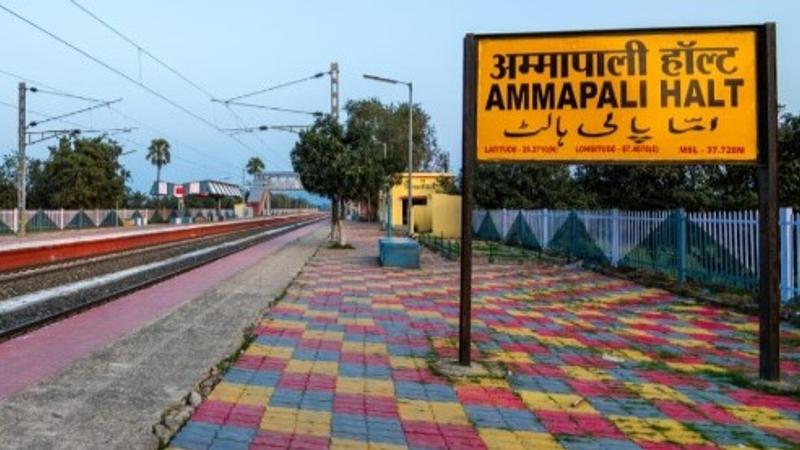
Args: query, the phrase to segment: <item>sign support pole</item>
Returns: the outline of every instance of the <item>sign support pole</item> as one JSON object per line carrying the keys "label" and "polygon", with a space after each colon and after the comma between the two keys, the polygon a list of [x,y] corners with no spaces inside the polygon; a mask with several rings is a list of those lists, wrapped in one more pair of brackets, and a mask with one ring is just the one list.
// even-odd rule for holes
{"label": "sign support pole", "polygon": [[760,270],[759,285],[759,375],[763,380],[776,381],[780,380],[780,350],[779,346],[780,316],[780,277],[778,181],[778,153],[777,148],[778,118],[775,43],[775,23],[767,23],[759,30],[758,49],[760,61],[758,83],[759,92],[762,99],[759,103],[759,151],[757,172],[758,182],[760,243],[759,266]]}
{"label": "sign support pole", "polygon": [[472,274],[472,222],[473,192],[472,188],[476,147],[476,111],[477,107],[476,90],[476,42],[473,34],[467,34],[464,40],[463,106],[462,139],[462,184],[461,237],[460,262],[461,266],[460,289],[459,344],[459,364],[468,367],[471,363],[471,296]]}

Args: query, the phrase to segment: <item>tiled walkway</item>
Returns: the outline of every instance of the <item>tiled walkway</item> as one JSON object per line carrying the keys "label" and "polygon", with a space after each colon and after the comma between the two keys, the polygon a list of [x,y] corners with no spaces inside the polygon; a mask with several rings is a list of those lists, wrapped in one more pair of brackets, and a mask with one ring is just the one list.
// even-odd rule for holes
{"label": "tiled walkway", "polygon": [[[695,303],[670,294],[586,271],[545,266],[481,265],[474,268],[474,359],[507,370],[507,377],[450,381],[431,370],[431,361],[456,357],[458,265],[424,252],[422,270],[388,270],[376,266],[376,228],[356,225],[348,229],[357,251],[320,250],[278,305],[258,324],[257,338],[172,442],[172,448],[194,449],[285,448],[310,449],[334,448],[509,449],[783,449],[800,448],[800,399],[768,395],[730,383],[738,379],[723,373],[751,371],[757,366],[755,318]],[[782,370],[786,378],[800,378],[800,330],[785,328]]]}

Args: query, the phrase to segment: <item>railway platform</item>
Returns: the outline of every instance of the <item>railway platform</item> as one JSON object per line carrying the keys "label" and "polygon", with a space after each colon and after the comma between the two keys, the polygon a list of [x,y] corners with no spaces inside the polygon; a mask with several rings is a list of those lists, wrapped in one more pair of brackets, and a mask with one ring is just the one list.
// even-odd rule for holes
{"label": "railway platform", "polygon": [[[543,264],[475,264],[472,360],[489,368],[487,376],[452,378],[437,370],[437,361],[457,358],[458,265],[423,249],[421,270],[379,267],[377,260],[378,228],[355,224],[347,231],[356,250],[321,249],[308,263],[280,301],[256,322],[255,338],[169,444],[171,449],[463,449],[672,450],[797,449],[800,445],[800,401],[795,397],[766,394],[745,383],[746,375],[757,367],[757,318],[580,269]],[[783,330],[782,372],[788,379],[800,377],[800,330],[787,325]]]}
{"label": "railway platform", "polygon": [[141,290],[1,343],[0,356],[0,448],[28,449],[155,448],[157,444],[151,430],[167,406],[178,401],[205,372],[239,345],[243,331],[273,299],[277,297],[324,240],[326,227],[320,223],[313,223],[278,236]]}

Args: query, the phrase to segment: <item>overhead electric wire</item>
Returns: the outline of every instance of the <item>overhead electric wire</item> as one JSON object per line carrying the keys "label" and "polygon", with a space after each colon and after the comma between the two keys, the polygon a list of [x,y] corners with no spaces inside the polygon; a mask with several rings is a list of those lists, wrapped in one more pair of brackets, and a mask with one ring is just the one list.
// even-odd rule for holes
{"label": "overhead electric wire", "polygon": [[226,163],[230,162],[219,157],[209,154],[202,150],[182,140],[176,139],[168,133],[141,120],[133,117],[117,108],[112,106],[109,109],[124,118],[140,125],[158,134],[168,138],[172,141],[192,150],[200,155],[210,159],[215,159],[222,163]]}
{"label": "overhead electric wire", "polygon": [[31,92],[64,97],[77,99],[96,103],[105,102],[105,100],[89,97],[61,92],[54,90],[46,90],[35,86],[32,86],[28,88]]}
{"label": "overhead electric wire", "polygon": [[147,85],[133,78],[116,68],[64,39],[43,27],[30,20],[4,5],[0,4],[0,9],[6,12],[64,45],[117,75],[145,90],[165,102],[169,104],[233,140],[252,153],[258,156],[260,155],[240,140],[221,131],[216,125],[182,105],[164,95]]}
{"label": "overhead electric wire", "polygon": [[52,86],[46,84],[32,79],[21,76],[12,72],[0,69],[0,74],[6,75],[6,76],[30,83],[36,85],[42,86],[46,88],[51,90],[60,92],[65,94],[65,92]]}
{"label": "overhead electric wire", "polygon": [[310,111],[279,107],[255,104],[243,102],[231,101],[223,101],[214,99],[214,102],[222,103],[226,105],[234,105],[238,106],[258,109],[262,109],[281,112],[299,114],[310,115],[316,117],[320,116],[324,113],[317,111]]}
{"label": "overhead electric wire", "polygon": [[283,83],[259,90],[234,97],[228,99],[223,101],[224,103],[228,103],[244,98],[257,95],[275,90],[297,84],[307,81],[320,78],[327,74],[330,74],[330,71],[326,72],[320,72],[310,76],[303,78]]}
{"label": "overhead electric wire", "polygon": [[[218,167],[213,167],[205,165],[189,159],[184,158],[177,154],[173,154],[172,157],[182,163],[194,166],[214,172],[221,169]],[[114,139],[125,141],[143,149],[147,149],[147,145],[124,136],[115,135]],[[47,118],[54,117],[50,115],[26,107],[26,112]],[[76,122],[63,119],[58,119],[58,121],[63,123],[81,128],[85,128],[85,125]],[[5,106],[16,111],[18,109],[17,105],[0,100],[0,106]],[[231,176],[237,176],[239,175],[228,169],[225,169],[224,173]],[[131,121],[136,119],[128,117]],[[187,147],[191,146],[183,145]]]}
{"label": "overhead electric wire", "polygon": [[184,75],[131,39],[101,18],[75,0],[70,0],[71,3],[112,32],[125,41],[136,48],[140,52],[144,54],[181,79],[191,85],[196,89],[210,97],[215,97],[211,93]]}
{"label": "overhead electric wire", "polygon": [[[82,5],[75,0],[70,0],[71,3],[85,13],[129,44],[136,48],[142,54],[144,54],[193,87],[213,100],[215,97],[210,91],[204,88],[168,64],[162,59],[157,57],[145,48]],[[265,156],[263,156],[248,146],[242,141],[230,135],[228,137],[233,139],[253,153],[267,161],[271,161]],[[265,149],[269,147],[266,142],[259,138],[259,140]],[[215,124],[212,125],[219,130],[221,129]],[[325,75],[323,74],[316,74],[315,77]],[[241,121],[241,117],[236,118]]]}
{"label": "overhead electric wire", "polygon": [[75,111],[63,114],[39,121],[33,121],[29,123],[28,127],[33,127],[38,125],[44,123],[79,114],[103,107],[107,107],[111,104],[119,102],[123,99],[119,98],[114,100],[108,101]]}

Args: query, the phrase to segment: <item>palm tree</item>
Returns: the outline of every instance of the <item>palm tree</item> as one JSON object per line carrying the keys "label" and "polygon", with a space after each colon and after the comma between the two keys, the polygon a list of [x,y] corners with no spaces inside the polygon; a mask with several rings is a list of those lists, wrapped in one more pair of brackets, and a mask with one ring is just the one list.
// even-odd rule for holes
{"label": "palm tree", "polygon": [[248,161],[246,165],[246,169],[248,174],[252,176],[262,172],[265,168],[265,163],[258,157],[251,157]]}
{"label": "palm tree", "polygon": [[171,158],[170,151],[170,145],[168,141],[162,138],[156,138],[151,141],[146,158],[148,161],[157,167],[157,185],[160,184],[160,178],[161,168],[169,163]]}

